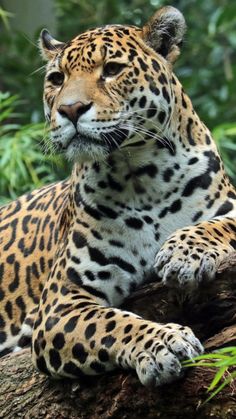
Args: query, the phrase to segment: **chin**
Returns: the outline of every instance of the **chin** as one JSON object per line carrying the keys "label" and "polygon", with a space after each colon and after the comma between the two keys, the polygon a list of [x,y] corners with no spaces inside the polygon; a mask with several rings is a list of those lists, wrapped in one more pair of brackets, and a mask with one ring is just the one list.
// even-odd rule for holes
{"label": "chin", "polygon": [[109,150],[105,147],[101,145],[89,144],[76,144],[72,143],[74,144],[70,144],[68,148],[64,151],[64,154],[67,160],[73,163],[81,163],[79,164],[86,162],[104,161],[109,154]]}

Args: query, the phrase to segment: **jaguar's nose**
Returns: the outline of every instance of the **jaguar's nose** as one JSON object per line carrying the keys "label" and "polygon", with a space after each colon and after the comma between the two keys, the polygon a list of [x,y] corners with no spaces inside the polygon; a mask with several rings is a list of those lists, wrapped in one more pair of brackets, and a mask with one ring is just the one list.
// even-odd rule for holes
{"label": "jaguar's nose", "polygon": [[58,109],[59,114],[64,117],[65,117],[71,121],[75,127],[76,127],[78,120],[81,116],[91,108],[92,104],[92,102],[86,104],[82,102],[79,101],[71,105],[60,105]]}

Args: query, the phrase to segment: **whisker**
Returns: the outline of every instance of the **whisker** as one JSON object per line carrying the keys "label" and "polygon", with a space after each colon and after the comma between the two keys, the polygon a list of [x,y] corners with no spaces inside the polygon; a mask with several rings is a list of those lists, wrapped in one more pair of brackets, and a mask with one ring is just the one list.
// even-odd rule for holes
{"label": "whisker", "polygon": [[[153,134],[151,135],[156,135],[156,139],[157,137],[164,145],[167,144],[169,148],[171,148],[173,152],[173,146],[171,142],[168,139],[167,135],[165,133],[165,137],[164,139],[162,134],[161,138],[158,134],[160,133],[163,134],[165,130],[165,127],[161,129],[154,121],[146,117],[142,116],[142,119],[147,121],[150,124],[154,126],[157,131],[157,133],[155,134],[152,132],[148,132],[148,129],[147,131],[147,135]],[[141,127],[139,127],[139,131],[142,127],[142,129],[146,129],[143,126]],[[128,121],[124,120],[125,123]],[[168,124],[168,121],[167,122]]]}
{"label": "whisker", "polygon": [[47,64],[44,65],[38,68],[29,74],[29,76],[31,76],[41,71],[43,73],[46,68]]}
{"label": "whisker", "polygon": [[[142,141],[147,142],[147,140],[143,137],[139,131],[134,132],[139,136]],[[129,126],[125,126],[121,128],[130,129],[130,127]],[[122,148],[123,144],[120,145],[120,150],[123,148],[123,146]]]}
{"label": "whisker", "polygon": [[[173,152],[174,150],[171,142],[169,142],[167,138],[164,138],[160,136],[159,135],[141,127],[136,128],[126,123],[124,123],[123,125],[122,123],[122,128],[130,129],[132,131],[138,135],[141,133],[142,133],[147,136],[148,134],[149,138],[151,138],[160,142],[165,146],[168,146]],[[143,140],[146,142],[149,140],[143,136]]]}
{"label": "whisker", "polygon": [[[136,113],[139,118],[139,113],[144,112],[150,110],[157,110],[157,108],[155,107],[147,107],[145,108],[133,110],[124,111],[123,114],[124,115],[130,116]],[[168,118],[167,119],[165,124],[162,128],[164,132],[167,128],[167,126],[172,118],[174,110],[174,108],[172,108]],[[142,114],[142,119],[146,119],[147,121],[151,123],[151,122],[154,123],[154,121],[153,120],[148,118],[143,115]],[[168,106],[163,106],[163,109],[166,113],[168,115],[169,110]],[[160,130],[160,127],[159,128]]]}
{"label": "whisker", "polygon": [[117,149],[121,148],[120,147],[120,146],[112,135],[112,133],[108,133],[109,136],[114,144],[116,145]]}

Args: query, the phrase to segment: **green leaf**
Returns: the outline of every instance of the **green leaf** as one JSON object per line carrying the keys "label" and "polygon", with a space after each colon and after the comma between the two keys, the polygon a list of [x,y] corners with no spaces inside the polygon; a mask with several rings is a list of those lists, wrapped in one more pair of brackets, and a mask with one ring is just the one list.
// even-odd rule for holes
{"label": "green leaf", "polygon": [[219,368],[219,369],[215,375],[215,376],[210,385],[208,388],[208,392],[213,390],[222,378],[227,368],[228,367],[223,367]]}

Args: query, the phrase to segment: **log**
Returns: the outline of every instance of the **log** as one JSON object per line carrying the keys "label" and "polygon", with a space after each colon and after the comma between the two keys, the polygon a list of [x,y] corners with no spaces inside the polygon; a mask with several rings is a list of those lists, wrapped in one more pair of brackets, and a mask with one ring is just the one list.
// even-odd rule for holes
{"label": "log", "polygon": [[[26,349],[19,352],[8,355],[0,359],[0,418],[51,419],[73,418],[86,419],[118,419],[185,418],[217,418],[232,419],[236,417],[236,380],[232,381],[230,385],[208,402],[204,403],[208,396],[207,389],[216,371],[209,368],[198,367],[186,369],[185,376],[173,384],[151,389],[144,388],[139,382],[134,372],[127,372],[119,370],[99,377],[88,378],[86,382],[66,379],[57,381],[48,378],[36,371],[31,363],[30,350]],[[190,325],[198,336],[202,340],[207,351],[211,351],[224,346],[236,346],[236,252],[229,257],[225,259],[219,268],[215,281],[208,285],[200,286],[199,291],[193,298],[182,293],[173,293],[159,282],[150,283],[141,288],[129,297],[124,305],[125,309],[132,310],[148,319],[164,322],[173,321]]]}

